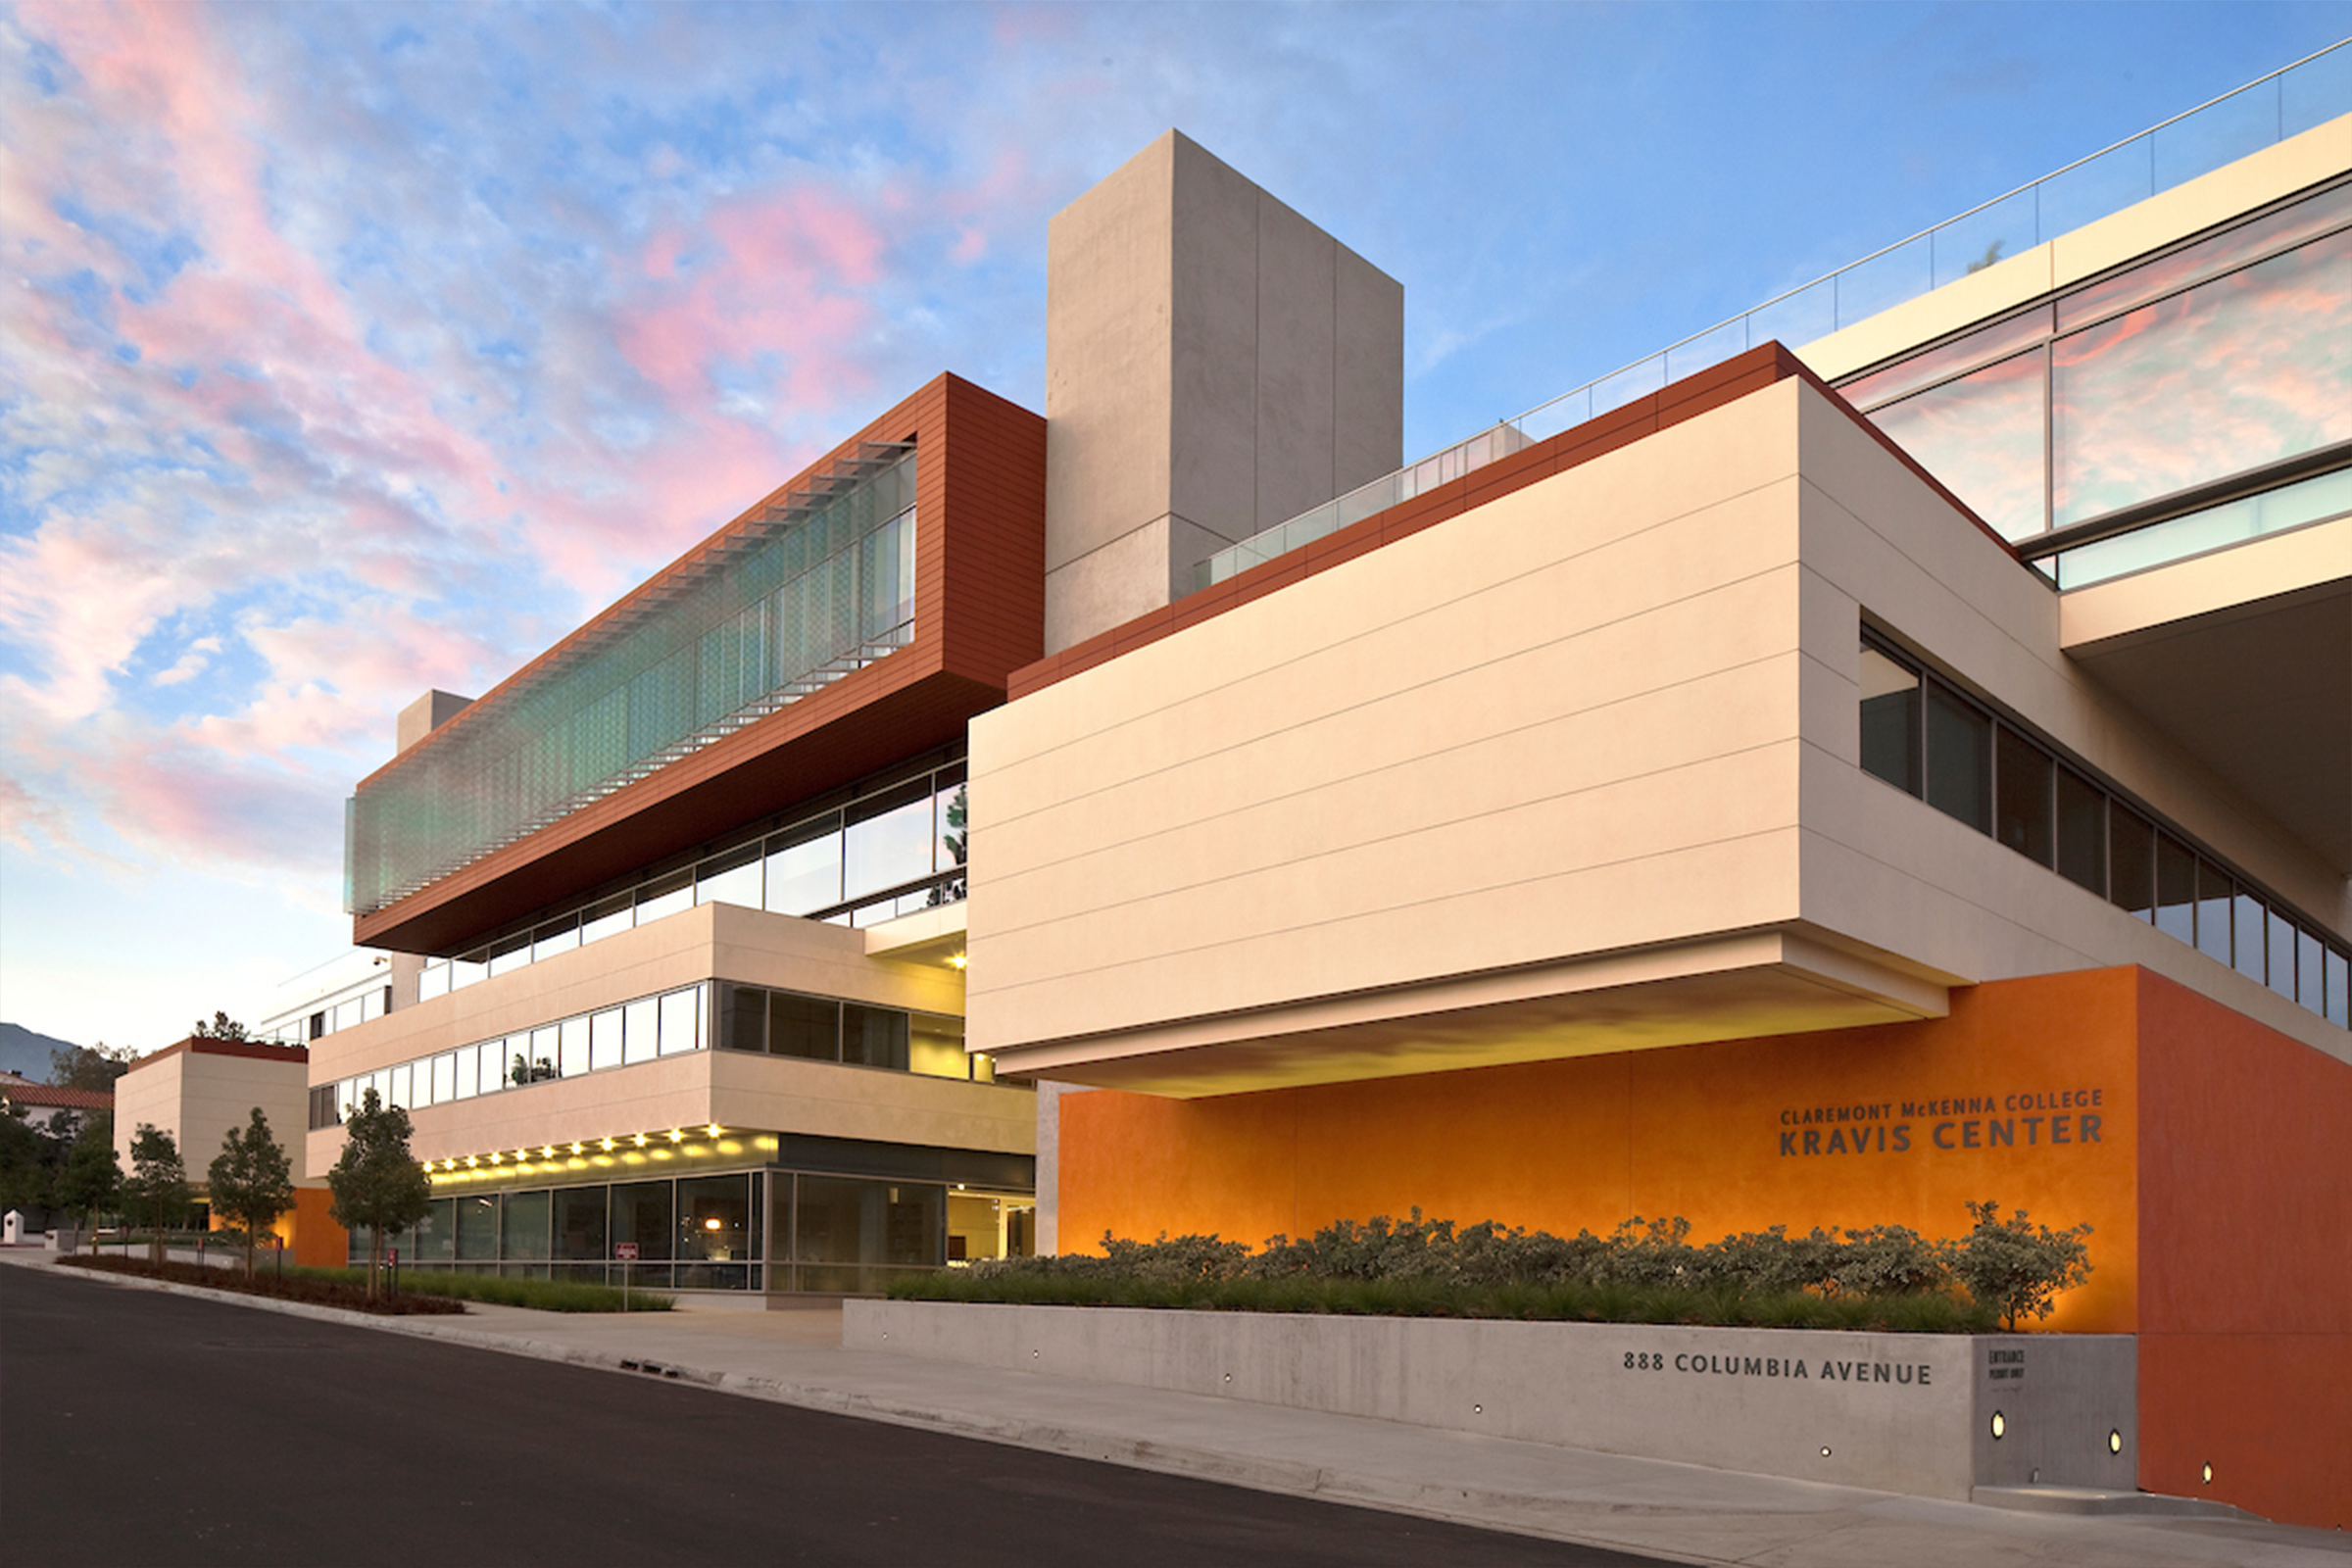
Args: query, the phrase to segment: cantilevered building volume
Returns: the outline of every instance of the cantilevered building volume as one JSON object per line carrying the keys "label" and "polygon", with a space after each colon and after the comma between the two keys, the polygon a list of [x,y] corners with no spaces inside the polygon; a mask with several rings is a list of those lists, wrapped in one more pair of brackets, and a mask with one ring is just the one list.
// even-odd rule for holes
{"label": "cantilevered building volume", "polygon": [[2343,50],[2315,60],[1417,465],[1400,466],[1401,291],[1390,277],[1178,133],[1163,137],[1054,220],[1043,418],[949,376],[918,392],[477,703],[434,695],[353,803],[349,871],[358,941],[393,951],[388,1007],[343,997],[311,1017],[311,1169],[333,1159],[342,1112],[369,1085],[410,1108],[441,1197],[407,1252],[425,1264],[603,1276],[623,1242],[662,1284],[743,1292],[873,1290],[897,1270],[1168,1230],[1251,1239],[1404,1209],[1567,1231],[1678,1213],[1701,1231],[1894,1223],[1949,1235],[1984,1197],[2093,1229],[2091,1282],[2063,1298],[2055,1327],[2136,1336],[2137,1430],[2117,1446],[2138,1484],[2322,1525],[2352,1516],[2352,112]]}

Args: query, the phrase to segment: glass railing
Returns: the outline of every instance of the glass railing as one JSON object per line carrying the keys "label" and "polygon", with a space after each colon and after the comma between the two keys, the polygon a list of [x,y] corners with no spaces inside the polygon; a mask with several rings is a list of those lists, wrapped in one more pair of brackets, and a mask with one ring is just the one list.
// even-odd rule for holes
{"label": "glass railing", "polygon": [[1526,439],[1512,424],[1502,423],[1419,462],[1350,491],[1330,502],[1245,540],[1196,565],[1195,590],[1207,588],[1254,565],[1302,547],[1483,466],[1527,445]]}
{"label": "glass railing", "polygon": [[1207,587],[1421,493],[1407,477],[1485,443],[1485,454],[1459,472],[1612,411],[1680,379],[1767,342],[1807,344],[2352,111],[2352,38],[2348,38],[2068,166],[1543,403],[1462,443],[1231,546],[1196,567],[1196,589]]}

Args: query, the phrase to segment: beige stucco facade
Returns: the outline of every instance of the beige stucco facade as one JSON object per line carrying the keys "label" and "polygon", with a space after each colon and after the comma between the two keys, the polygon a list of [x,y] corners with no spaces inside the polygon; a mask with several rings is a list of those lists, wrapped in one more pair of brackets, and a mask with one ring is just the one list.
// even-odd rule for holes
{"label": "beige stucco facade", "polygon": [[[296,1053],[267,1058],[208,1049],[209,1041],[191,1040],[142,1059],[116,1082],[115,1144],[118,1160],[126,1173],[132,1168],[131,1144],[143,1123],[172,1134],[191,1181],[202,1191],[209,1168],[229,1132],[246,1128],[255,1107],[262,1109],[277,1142],[298,1156],[306,1115],[306,1064]],[[297,1156],[296,1179],[309,1179]]]}
{"label": "beige stucco facade", "polygon": [[[327,1037],[313,1050],[313,1081],[327,1083],[710,980],[722,979],[934,1015],[961,1015],[962,976],[939,957],[949,946],[960,949],[958,922],[927,914],[897,930],[861,931],[713,902],[561,954]],[[1034,1148],[1033,1097],[1025,1090],[934,1075],[703,1049],[411,1110],[413,1151],[426,1160],[717,1124],[831,1137],[1025,1154]],[[310,1131],[306,1155],[315,1170],[331,1166],[344,1141],[340,1126]]]}
{"label": "beige stucco facade", "polygon": [[1935,1014],[1949,984],[2138,961],[2339,1055],[2344,1034],[1860,770],[1856,648],[1866,617],[2340,930],[2345,886],[2314,857],[2065,658],[2058,596],[1817,390],[1790,379],[1036,692],[974,722],[970,1043],[1012,1069],[1181,1095]]}

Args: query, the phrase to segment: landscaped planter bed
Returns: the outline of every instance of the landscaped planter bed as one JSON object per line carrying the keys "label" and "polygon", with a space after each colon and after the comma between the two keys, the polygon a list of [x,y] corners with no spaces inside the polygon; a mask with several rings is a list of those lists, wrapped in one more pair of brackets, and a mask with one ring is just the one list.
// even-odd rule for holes
{"label": "landscaped planter bed", "polygon": [[59,1258],[60,1265],[109,1273],[125,1274],[213,1290],[265,1297],[385,1315],[453,1314],[465,1312],[462,1301],[408,1292],[369,1300],[363,1286],[300,1274],[256,1273],[250,1280],[239,1270],[173,1262],[157,1264],[144,1259],[103,1255]]}

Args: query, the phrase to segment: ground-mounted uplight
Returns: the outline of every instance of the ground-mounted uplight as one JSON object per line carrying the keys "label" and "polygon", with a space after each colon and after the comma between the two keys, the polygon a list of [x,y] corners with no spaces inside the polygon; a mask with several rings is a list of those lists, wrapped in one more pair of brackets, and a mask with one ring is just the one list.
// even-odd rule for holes
{"label": "ground-mounted uplight", "polygon": [[2005,1435],[2007,1425],[2005,1415],[2002,1411],[1996,1409],[1991,1415],[1989,1425],[1992,1438],[1996,1441],[2001,1440]]}
{"label": "ground-mounted uplight", "polygon": [[2119,1429],[2111,1429],[2107,1443],[2108,1449],[2111,1454],[2120,1455],[2123,1447],[2123,1437]]}

